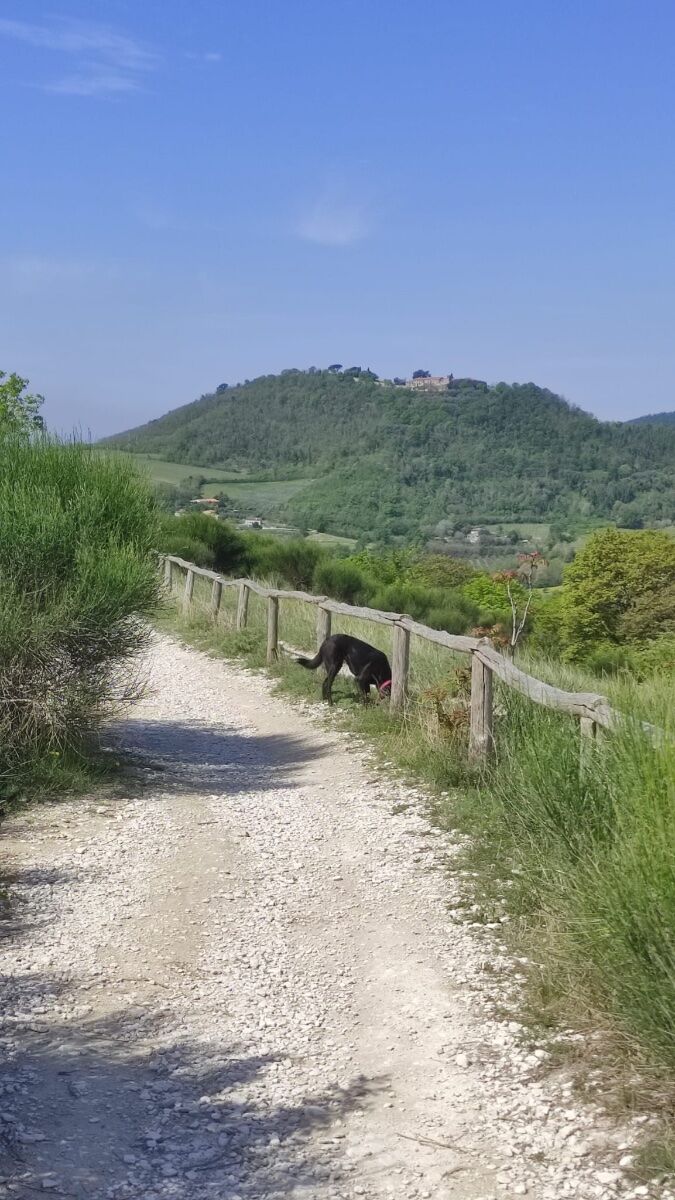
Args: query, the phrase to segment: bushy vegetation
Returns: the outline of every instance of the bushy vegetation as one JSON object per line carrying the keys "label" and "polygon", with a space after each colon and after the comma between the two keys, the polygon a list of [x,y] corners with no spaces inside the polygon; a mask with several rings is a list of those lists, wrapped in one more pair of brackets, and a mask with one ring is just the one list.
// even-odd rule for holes
{"label": "bushy vegetation", "polygon": [[209,395],[111,441],[126,450],[155,453],[179,462],[267,472],[279,479],[307,479],[309,483],[283,506],[288,519],[296,525],[381,542],[430,536],[440,523],[563,520],[603,518],[631,528],[671,519],[675,506],[675,431],[662,426],[603,423],[571,406],[551,392],[533,384],[492,386],[470,379],[452,380],[446,392],[417,392],[379,381],[368,372],[287,371]]}
{"label": "bushy vegetation", "polygon": [[211,516],[195,512],[163,520],[158,549],[232,575],[248,575],[283,588],[310,591],[350,603],[409,615],[422,622],[451,633],[479,632],[492,638],[497,646],[509,646],[516,628],[523,620],[522,640],[532,651],[585,663],[600,674],[630,673],[642,679],[673,663],[675,642],[675,540],[666,532],[601,530],[592,535],[576,559],[566,568],[563,586],[550,592],[528,591],[527,575],[543,561],[538,554],[520,556],[520,569],[490,573],[443,555],[430,555],[413,548],[359,551],[345,556],[302,538],[284,540],[258,532],[239,531]]}
{"label": "bushy vegetation", "polygon": [[565,652],[571,659],[582,659],[597,648],[649,641],[663,634],[675,634],[675,540],[663,531],[644,531],[636,532],[605,529],[592,536],[566,572],[562,611]]}
{"label": "bushy vegetation", "polygon": [[198,512],[190,512],[178,517],[164,517],[161,522],[157,546],[163,553],[172,554],[203,566],[211,567],[223,573],[234,574],[250,566],[250,555],[247,539],[229,524]]}
{"label": "bushy vegetation", "polygon": [[3,423],[0,418],[0,761],[0,792],[5,798],[32,784],[53,778],[82,753],[101,721],[134,687],[128,670],[147,635],[143,618],[155,607],[158,591],[156,563],[151,555],[157,536],[152,495],[133,467],[116,456],[105,456],[81,444],[59,442],[33,432],[35,421]]}

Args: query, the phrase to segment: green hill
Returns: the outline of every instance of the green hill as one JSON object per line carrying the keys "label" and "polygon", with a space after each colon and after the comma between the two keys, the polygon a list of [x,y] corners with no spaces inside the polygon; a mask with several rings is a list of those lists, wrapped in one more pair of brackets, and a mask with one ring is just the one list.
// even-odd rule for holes
{"label": "green hill", "polygon": [[640,424],[669,425],[675,427],[675,412],[660,412],[662,413],[648,414],[632,419],[628,424],[636,425]]}
{"label": "green hill", "polygon": [[384,538],[429,533],[440,523],[610,519],[630,527],[675,516],[675,431],[660,427],[601,422],[533,383],[491,386],[472,379],[453,380],[444,391],[418,391],[378,381],[370,374],[288,371],[207,395],[141,427],[106,440],[109,445],[194,466],[269,473],[269,478],[309,480],[283,507],[284,514],[295,523],[334,532]]}

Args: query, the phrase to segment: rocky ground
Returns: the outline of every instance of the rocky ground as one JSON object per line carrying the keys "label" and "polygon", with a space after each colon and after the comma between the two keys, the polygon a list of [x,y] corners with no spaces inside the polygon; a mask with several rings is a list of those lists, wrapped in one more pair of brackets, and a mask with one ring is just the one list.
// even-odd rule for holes
{"label": "rocky ground", "polygon": [[371,770],[366,749],[321,726],[316,716],[272,696],[265,678],[157,636],[149,656],[149,693],[114,734],[142,781],[127,792],[33,808],[4,826],[3,847],[8,883],[1,947],[4,966],[0,1044],[0,1195],[157,1200],[280,1200],[287,1197],[423,1197],[483,1200],[526,1195],[541,1200],[657,1195],[659,1188],[630,1181],[631,1149],[641,1118],[618,1129],[602,1108],[580,1104],[563,1069],[551,1070],[550,1051],[508,1015],[518,988],[518,964],[510,961],[496,931],[453,920],[463,881],[452,868],[457,846],[426,822],[422,794]]}

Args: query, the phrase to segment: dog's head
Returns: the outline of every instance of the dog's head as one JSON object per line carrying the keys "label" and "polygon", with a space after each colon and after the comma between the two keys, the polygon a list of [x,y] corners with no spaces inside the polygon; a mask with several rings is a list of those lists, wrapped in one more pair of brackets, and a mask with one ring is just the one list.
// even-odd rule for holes
{"label": "dog's head", "polygon": [[390,678],[379,685],[378,686],[378,695],[380,699],[389,699],[391,694],[391,688],[392,682]]}

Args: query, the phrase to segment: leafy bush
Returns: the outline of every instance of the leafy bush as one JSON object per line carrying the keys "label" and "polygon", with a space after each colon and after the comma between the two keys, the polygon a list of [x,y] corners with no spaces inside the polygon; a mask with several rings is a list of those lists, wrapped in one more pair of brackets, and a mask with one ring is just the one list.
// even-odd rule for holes
{"label": "leafy bush", "polygon": [[415,560],[414,552],[410,549],[381,551],[380,553],[365,549],[348,557],[346,561],[359,570],[372,581],[372,587],[401,582],[406,576],[408,571]]}
{"label": "leafy bush", "polygon": [[361,605],[366,602],[368,595],[368,582],[361,571],[356,566],[337,558],[326,558],[318,561],[313,580],[313,590],[317,593],[352,604]]}
{"label": "leafy bush", "polygon": [[271,579],[290,585],[291,589],[310,590],[316,568],[325,553],[319,545],[300,539],[284,540],[251,536],[248,542],[249,563],[253,574],[262,578]]}
{"label": "leafy bush", "polygon": [[449,556],[437,554],[422,555],[416,562],[411,564],[406,572],[406,577],[412,582],[420,583],[432,587],[439,587],[458,588],[478,576],[477,570],[467,562]]}
{"label": "leafy bush", "polygon": [[593,647],[586,656],[584,662],[587,668],[601,676],[610,675],[615,675],[622,671],[630,670],[631,660],[630,652],[627,647],[608,642],[603,642]]}
{"label": "leafy bush", "polygon": [[675,635],[657,638],[640,644],[630,643],[619,644],[613,643],[601,643],[588,652],[584,660],[584,666],[602,675],[618,675],[622,673],[637,680],[646,680],[660,675],[673,677],[675,670]]}
{"label": "leafy bush", "polygon": [[[183,541],[200,543],[211,551],[212,558],[208,565],[223,573],[235,574],[247,568],[249,556],[246,540],[229,524],[202,513],[193,512],[163,521],[160,536],[160,543],[156,548],[165,553],[179,553],[175,550],[168,548],[167,539],[179,539]],[[202,561],[197,565],[207,565]]]}
{"label": "leafy bush", "polygon": [[213,569],[215,565],[215,559],[214,552],[206,543],[178,532],[171,531],[160,536],[158,543],[162,553],[179,557],[198,566]]}
{"label": "leafy bush", "polygon": [[375,592],[370,599],[370,606],[388,611],[404,613],[423,623],[454,633],[462,633],[476,623],[478,616],[478,608],[462,594],[460,589],[425,588],[424,586],[405,582],[390,585]]}
{"label": "leafy bush", "polygon": [[425,614],[424,623],[433,628],[445,631],[452,634],[465,634],[469,628],[475,624],[476,616],[475,610],[468,613],[466,607],[454,607],[450,604],[430,608]]}
{"label": "leafy bush", "polygon": [[[484,573],[478,573],[462,587],[462,592],[465,598],[478,606],[483,614],[493,616],[495,620],[510,622],[511,614],[505,583],[497,580]],[[515,579],[512,583],[513,594],[522,602],[526,597],[525,588]],[[490,623],[485,619],[484,624]]]}
{"label": "leafy bush", "polygon": [[5,794],[40,774],[54,758],[80,749],[84,739],[129,691],[130,675],[119,668],[132,662],[147,636],[143,617],[154,608],[158,594],[158,576],[152,552],[158,530],[150,491],[132,466],[118,456],[107,457],[87,446],[44,438],[35,441],[9,436],[0,440],[0,783]]}
{"label": "leafy bush", "polygon": [[548,595],[536,592],[532,608],[532,626],[527,642],[528,648],[542,653],[548,657],[558,657],[562,649],[562,595],[560,590]]}
{"label": "leafy bush", "polygon": [[598,643],[619,642],[627,635],[637,640],[645,640],[659,632],[671,632],[674,618],[664,597],[672,598],[675,585],[675,541],[664,531],[630,531],[608,528],[594,533],[564,573],[562,614],[566,656],[572,660],[582,660]]}
{"label": "leafy bush", "polygon": [[634,645],[630,646],[630,663],[632,673],[639,679],[647,679],[662,675],[671,679],[675,678],[675,635],[666,635],[657,639],[651,640],[638,646]]}

